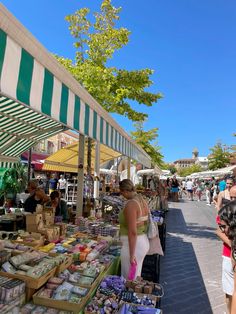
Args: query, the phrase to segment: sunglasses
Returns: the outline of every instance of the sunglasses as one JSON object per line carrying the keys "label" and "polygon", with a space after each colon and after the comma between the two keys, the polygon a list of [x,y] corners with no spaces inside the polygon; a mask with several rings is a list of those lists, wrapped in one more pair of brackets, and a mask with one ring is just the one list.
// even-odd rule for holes
{"label": "sunglasses", "polygon": [[220,224],[218,225],[220,230],[223,232],[225,232],[225,230],[227,227],[227,225]]}

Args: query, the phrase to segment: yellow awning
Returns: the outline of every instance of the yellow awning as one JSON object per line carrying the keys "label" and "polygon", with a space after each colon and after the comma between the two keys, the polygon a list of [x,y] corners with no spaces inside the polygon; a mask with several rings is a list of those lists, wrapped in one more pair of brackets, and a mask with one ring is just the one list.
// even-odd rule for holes
{"label": "yellow awning", "polygon": [[[78,169],[78,142],[65,147],[61,149],[46,159],[43,166],[43,170],[51,171],[66,172],[72,172],[77,173]],[[118,157],[122,155],[121,154],[106,146],[101,144],[100,147],[100,164]],[[95,149],[96,148],[92,147],[92,168],[94,168],[95,162]],[[86,167],[87,159],[87,145],[85,148],[85,163],[84,167]]]}

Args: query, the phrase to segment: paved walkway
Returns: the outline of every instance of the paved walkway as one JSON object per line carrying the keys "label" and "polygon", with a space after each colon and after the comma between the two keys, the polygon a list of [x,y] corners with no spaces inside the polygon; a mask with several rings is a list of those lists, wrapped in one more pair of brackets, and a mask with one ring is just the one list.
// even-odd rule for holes
{"label": "paved walkway", "polygon": [[214,207],[206,206],[204,201],[199,202],[185,200],[178,203],[170,203],[167,218],[167,227],[166,248],[165,257],[161,258],[160,283],[164,285],[165,293],[161,305],[164,314],[222,314],[226,313],[226,308],[224,302],[224,296],[221,286],[221,255],[222,245],[215,235],[215,218],[216,212]]}

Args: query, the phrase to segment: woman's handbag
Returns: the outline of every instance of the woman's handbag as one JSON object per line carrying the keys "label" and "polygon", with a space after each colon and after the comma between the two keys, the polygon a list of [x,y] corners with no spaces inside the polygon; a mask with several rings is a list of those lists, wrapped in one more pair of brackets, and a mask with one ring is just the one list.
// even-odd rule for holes
{"label": "woman's handbag", "polygon": [[149,239],[152,239],[156,237],[158,233],[158,228],[155,222],[153,221],[151,212],[149,210],[148,219],[148,228],[147,235]]}

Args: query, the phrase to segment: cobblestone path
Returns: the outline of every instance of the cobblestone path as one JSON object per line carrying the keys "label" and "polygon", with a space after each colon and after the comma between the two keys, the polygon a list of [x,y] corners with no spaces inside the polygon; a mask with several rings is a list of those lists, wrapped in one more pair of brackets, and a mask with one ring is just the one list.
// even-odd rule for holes
{"label": "cobblestone path", "polygon": [[185,200],[178,203],[170,203],[167,215],[167,232],[165,257],[161,258],[160,277],[160,283],[164,286],[165,294],[162,300],[161,305],[164,314],[222,314],[226,313],[226,308],[224,302],[224,296],[221,286],[221,258],[222,244],[217,238],[215,234],[216,225],[215,221],[216,211],[214,207],[206,206],[204,201],[199,202]]}

